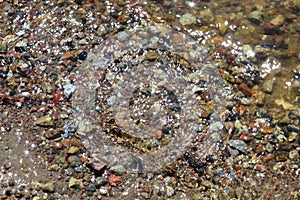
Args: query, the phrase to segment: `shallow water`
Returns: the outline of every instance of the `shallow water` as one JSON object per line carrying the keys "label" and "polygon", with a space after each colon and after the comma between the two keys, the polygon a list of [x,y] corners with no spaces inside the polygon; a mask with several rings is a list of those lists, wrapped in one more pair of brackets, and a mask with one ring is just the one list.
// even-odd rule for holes
{"label": "shallow water", "polygon": [[[299,98],[300,91],[299,1],[185,1],[133,1],[99,1],[26,1],[0,2],[1,105],[1,129],[0,146],[3,152],[0,157],[2,163],[0,175],[0,198],[31,197],[66,199],[70,197],[114,199],[118,197],[142,199],[219,199],[264,199],[270,195],[277,199],[296,199],[299,194]],[[107,183],[96,186],[96,179],[106,178],[116,173],[122,180],[122,184]],[[89,194],[85,193],[90,188],[79,185],[70,187],[70,177],[75,177],[86,185],[94,185],[97,190]],[[127,172],[118,173],[111,169],[124,165]],[[70,153],[71,147],[78,147],[78,152]],[[72,126],[71,120],[76,120],[78,127]],[[48,182],[56,188],[46,188]],[[73,140],[82,142],[83,146],[78,144]]]}

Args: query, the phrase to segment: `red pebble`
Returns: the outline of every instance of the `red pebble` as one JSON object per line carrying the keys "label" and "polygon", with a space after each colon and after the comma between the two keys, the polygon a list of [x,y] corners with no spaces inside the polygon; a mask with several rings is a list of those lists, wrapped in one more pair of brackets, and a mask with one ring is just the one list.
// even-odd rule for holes
{"label": "red pebble", "polygon": [[116,186],[120,184],[121,183],[121,179],[117,176],[114,174],[110,174],[108,178],[108,181],[111,186]]}

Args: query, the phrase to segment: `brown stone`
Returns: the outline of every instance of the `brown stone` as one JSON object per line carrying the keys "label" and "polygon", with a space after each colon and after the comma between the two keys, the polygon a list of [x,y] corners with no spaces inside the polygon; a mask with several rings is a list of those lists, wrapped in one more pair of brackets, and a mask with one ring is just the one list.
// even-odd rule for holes
{"label": "brown stone", "polygon": [[238,89],[242,92],[243,92],[244,95],[248,97],[250,97],[252,93],[251,87],[250,89],[247,84],[243,83],[242,82],[239,86],[238,84]]}
{"label": "brown stone", "polygon": [[275,155],[274,154],[270,154],[262,157],[262,162],[265,163],[270,161],[275,158]]}

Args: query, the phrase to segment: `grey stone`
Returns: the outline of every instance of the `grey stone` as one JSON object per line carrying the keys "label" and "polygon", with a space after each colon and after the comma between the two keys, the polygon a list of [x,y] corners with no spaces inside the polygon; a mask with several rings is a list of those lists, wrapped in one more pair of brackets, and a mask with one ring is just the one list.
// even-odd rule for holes
{"label": "grey stone", "polygon": [[125,173],[126,171],[125,167],[122,165],[114,165],[116,166],[112,166],[110,169],[110,171],[116,173],[117,175],[121,175]]}
{"label": "grey stone", "polygon": [[246,151],[247,149],[247,145],[244,141],[238,140],[230,140],[229,139],[228,144],[232,149],[233,147],[233,150],[237,150],[243,153],[244,153],[248,152]]}

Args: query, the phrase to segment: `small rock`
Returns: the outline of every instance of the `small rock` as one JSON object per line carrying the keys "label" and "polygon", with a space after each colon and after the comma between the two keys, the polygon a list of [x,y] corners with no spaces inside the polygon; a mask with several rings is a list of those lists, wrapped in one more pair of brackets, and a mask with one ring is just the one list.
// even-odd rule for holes
{"label": "small rock", "polygon": [[251,96],[252,92],[251,88],[249,88],[247,84],[243,83],[242,82],[239,86],[238,84],[238,89],[243,92],[243,94],[247,97]]}
{"label": "small rock", "polygon": [[235,149],[245,154],[246,152],[247,154],[247,145],[244,141],[238,140],[230,140],[229,139],[228,144],[230,147]]}
{"label": "small rock", "polygon": [[41,185],[42,190],[45,192],[54,192],[55,191],[55,187],[53,182],[48,182],[48,183]]}
{"label": "small rock", "polygon": [[256,86],[254,86],[252,92],[253,90],[252,97],[252,98],[257,105],[259,106],[263,106],[265,104],[266,98],[266,94],[262,91]]}
{"label": "small rock", "polygon": [[64,60],[69,60],[75,57],[74,56],[71,52],[67,51],[69,52],[67,52],[59,59]]}
{"label": "small rock", "polygon": [[72,156],[69,156],[67,160],[68,162],[71,167],[75,167],[81,165],[81,161],[79,157],[75,155],[70,155]]}
{"label": "small rock", "polygon": [[270,153],[272,153],[274,148],[273,149],[273,145],[269,143],[267,143],[266,146],[266,151]]}
{"label": "small rock", "polygon": [[286,102],[281,98],[282,99],[277,99],[275,100],[275,104],[279,105],[277,106],[281,106],[286,110],[288,110],[293,107],[293,105],[287,102]]}
{"label": "small rock", "polygon": [[187,13],[183,15],[182,15],[179,21],[183,26],[190,25],[196,22],[196,18],[193,14]]}
{"label": "small rock", "polygon": [[107,195],[108,193],[108,192],[107,188],[102,186],[101,188],[100,186],[99,193],[102,195]]}
{"label": "small rock", "polygon": [[87,191],[94,192],[96,191],[96,189],[95,185],[91,184],[87,185],[85,188]]}
{"label": "small rock", "polygon": [[174,188],[170,186],[166,186],[167,192],[167,197],[172,197],[175,193],[175,192]]}
{"label": "small rock", "polygon": [[83,187],[83,183],[79,180],[73,177],[71,177],[69,181],[68,186],[71,190],[71,188],[75,188],[82,189]]}
{"label": "small rock", "polygon": [[250,45],[243,45],[243,54],[244,54],[246,58],[253,58],[255,55],[255,53]]}
{"label": "small rock", "polygon": [[273,91],[273,86],[275,82],[275,81],[274,77],[273,79],[268,80],[263,83],[262,90],[267,93],[272,93]]}
{"label": "small rock", "polygon": [[0,53],[5,53],[7,49],[7,45],[4,43],[0,43]]}
{"label": "small rock", "polygon": [[249,13],[248,17],[247,17],[249,21],[255,24],[260,24],[262,21],[262,17],[263,13],[261,11],[257,10],[255,11],[254,11],[250,13]]}
{"label": "small rock", "polygon": [[118,98],[114,95],[110,97],[107,99],[107,104],[110,105],[110,106],[115,104],[117,99]]}
{"label": "small rock", "polygon": [[68,85],[64,85],[64,93],[65,97],[69,99],[71,96],[71,95],[75,90],[75,86],[71,84],[66,84]]}
{"label": "small rock", "polygon": [[270,21],[271,24],[276,26],[280,26],[283,25],[284,21],[285,21],[285,17],[281,14],[279,15],[278,15]]}
{"label": "small rock", "polygon": [[295,141],[298,136],[299,135],[295,132],[292,132],[289,136],[287,140],[290,142],[291,142]]}
{"label": "small rock", "polygon": [[37,118],[36,124],[40,126],[45,126],[45,127],[49,126],[53,126],[54,124],[52,117],[48,116],[43,116],[45,117],[42,117],[38,119]]}
{"label": "small rock", "polygon": [[110,171],[116,173],[117,175],[121,175],[125,173],[126,171],[125,167],[122,165],[114,165],[116,166],[112,166],[110,169]]}
{"label": "small rock", "polygon": [[199,18],[208,24],[212,23],[214,19],[214,17],[212,11],[209,9],[203,9],[205,10],[201,10],[199,13]]}
{"label": "small rock", "polygon": [[74,146],[71,146],[68,151],[68,154],[77,154],[79,152],[79,148]]}
{"label": "small rock", "polygon": [[219,15],[217,17],[216,15],[215,23],[218,28],[221,35],[224,35],[227,31],[229,23],[223,16]]}
{"label": "small rock", "polygon": [[116,186],[120,184],[121,183],[121,179],[117,176],[114,174],[110,174],[108,178],[108,181],[111,186]]}
{"label": "small rock", "polygon": [[155,51],[149,50],[151,51],[148,51],[146,56],[147,60],[152,61],[156,60],[158,58],[159,54]]}
{"label": "small rock", "polygon": [[293,150],[289,152],[289,158],[294,161],[297,161],[299,158],[299,154],[297,150]]}

